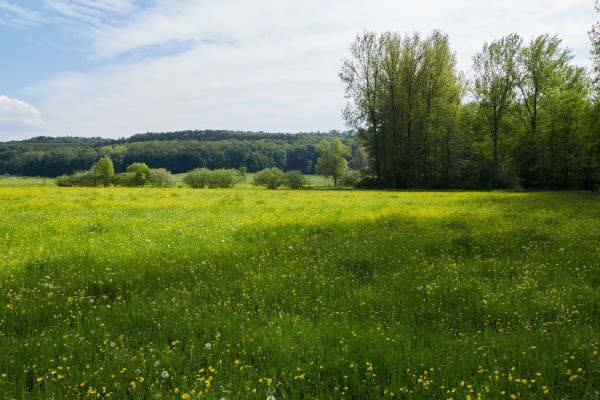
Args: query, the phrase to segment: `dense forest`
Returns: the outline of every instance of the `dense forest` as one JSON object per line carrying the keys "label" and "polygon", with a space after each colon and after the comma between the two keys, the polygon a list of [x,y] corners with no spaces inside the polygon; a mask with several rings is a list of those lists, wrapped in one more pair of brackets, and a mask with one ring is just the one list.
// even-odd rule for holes
{"label": "dense forest", "polygon": [[593,78],[582,68],[572,65],[571,50],[562,46],[561,40],[555,36],[542,35],[525,42],[519,35],[513,34],[483,45],[481,52],[474,56],[472,71],[468,77],[456,71],[456,58],[450,47],[449,37],[435,30],[426,38],[417,33],[405,36],[392,32],[380,34],[365,31],[350,45],[350,56],[343,63],[340,76],[346,87],[347,106],[344,115],[348,125],[358,131],[358,140],[366,146],[376,181],[383,186],[406,188],[472,188],[519,187],[539,189],[574,189],[597,190],[600,184],[600,137],[598,91]]}
{"label": "dense forest", "polygon": [[316,147],[321,141],[337,138],[348,145],[352,145],[354,141],[351,132],[307,133],[290,134],[278,133],[221,131],[214,130],[153,133],[138,134],[126,139],[115,140],[98,138],[64,137],[58,138],[38,137],[27,140],[0,143],[0,174],[54,177],[64,174],[71,174],[75,171],[89,169],[100,157],[107,156],[111,158],[116,172],[123,172],[131,163],[144,162],[151,168],[165,168],[174,173],[187,172],[196,168],[204,168],[213,169],[246,167],[249,172],[254,172],[275,166],[282,170],[298,170],[308,174],[313,173],[318,157]]}

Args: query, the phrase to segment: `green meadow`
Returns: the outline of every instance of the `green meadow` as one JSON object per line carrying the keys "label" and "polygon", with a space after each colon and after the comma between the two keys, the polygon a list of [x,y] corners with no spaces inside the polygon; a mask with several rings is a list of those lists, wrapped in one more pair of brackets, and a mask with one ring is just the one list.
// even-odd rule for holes
{"label": "green meadow", "polygon": [[269,190],[242,185],[236,189],[64,188],[20,185],[3,177],[0,193],[0,398],[13,399],[113,398],[118,399],[404,399],[598,399],[600,386],[600,194],[578,192],[422,192],[333,190]]}

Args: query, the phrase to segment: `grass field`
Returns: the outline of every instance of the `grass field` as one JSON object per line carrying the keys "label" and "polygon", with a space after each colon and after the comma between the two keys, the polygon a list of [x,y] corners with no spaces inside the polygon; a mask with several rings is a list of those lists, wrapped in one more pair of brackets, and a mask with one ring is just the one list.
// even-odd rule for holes
{"label": "grass field", "polygon": [[600,384],[600,195],[588,193],[402,192],[337,190],[271,190],[249,187],[225,190],[24,187],[0,186],[0,397],[21,399],[112,398],[301,399],[379,399],[383,398],[432,399],[598,399]]}

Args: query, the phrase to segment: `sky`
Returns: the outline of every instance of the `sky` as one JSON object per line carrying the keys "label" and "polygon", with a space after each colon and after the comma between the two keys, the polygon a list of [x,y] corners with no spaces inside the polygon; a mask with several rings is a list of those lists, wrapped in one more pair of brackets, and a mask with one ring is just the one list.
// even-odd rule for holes
{"label": "sky", "polygon": [[457,69],[468,73],[474,56],[484,44],[512,33],[520,34],[526,43],[533,37],[543,34],[557,35],[572,52],[574,65],[590,68],[590,43],[587,33],[598,18],[592,0],[454,0],[407,1],[403,0],[218,0],[0,0],[0,142],[25,139],[37,136],[128,137],[137,133],[214,129],[296,133],[347,129],[340,111],[345,107],[344,86],[338,75],[344,58],[349,57],[349,44],[364,30],[380,32],[391,31],[408,34],[417,31],[426,36],[436,28],[448,35],[457,58]]}

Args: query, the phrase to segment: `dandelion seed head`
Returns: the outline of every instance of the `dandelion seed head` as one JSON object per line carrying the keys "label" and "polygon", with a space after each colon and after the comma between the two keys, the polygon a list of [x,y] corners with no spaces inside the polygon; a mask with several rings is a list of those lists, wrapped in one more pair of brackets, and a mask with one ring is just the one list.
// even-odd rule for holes
{"label": "dandelion seed head", "polygon": [[211,343],[206,343],[205,346],[206,349],[210,349],[211,347]]}
{"label": "dandelion seed head", "polygon": [[158,367],[160,363],[159,361],[155,361],[153,365],[154,367]]}
{"label": "dandelion seed head", "polygon": [[166,378],[170,375],[169,374],[168,371],[165,370],[161,372],[161,377]]}

